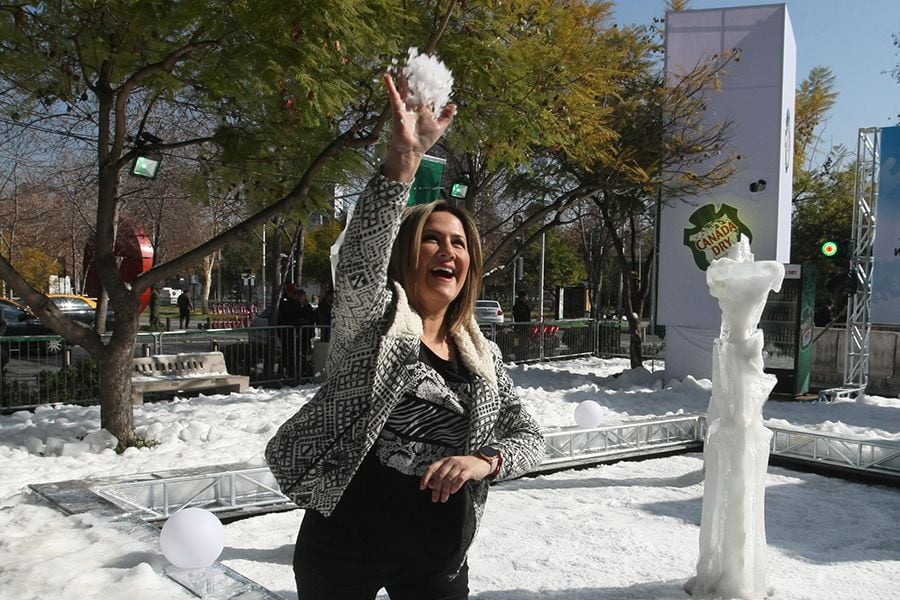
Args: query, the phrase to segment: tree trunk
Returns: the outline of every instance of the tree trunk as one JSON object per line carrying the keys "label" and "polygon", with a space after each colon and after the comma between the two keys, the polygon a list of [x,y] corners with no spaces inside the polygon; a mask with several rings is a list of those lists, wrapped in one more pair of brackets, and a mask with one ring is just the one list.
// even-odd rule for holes
{"label": "tree trunk", "polygon": [[132,371],[133,341],[136,337],[138,328],[138,303],[136,298],[118,312],[115,330],[109,341],[94,358],[98,365],[101,409],[101,426],[118,438],[121,449],[134,445],[135,438],[133,408],[131,403],[132,387]]}
{"label": "tree trunk", "polygon": [[149,323],[152,329],[157,327],[161,324],[159,313],[159,302],[158,285],[156,284],[150,287],[151,291],[149,306]]}
{"label": "tree trunk", "polygon": [[132,392],[131,378],[132,374],[132,353],[106,349],[98,362],[100,376],[101,426],[114,435],[119,441],[120,447],[125,448],[132,446],[135,440],[133,408],[130,400]]}
{"label": "tree trunk", "polygon": [[212,274],[216,262],[214,253],[205,257],[202,262],[201,279],[202,279],[201,298],[201,309],[204,314],[209,314],[209,297],[211,292]]}
{"label": "tree trunk", "polygon": [[638,326],[632,326],[629,319],[630,336],[629,337],[629,355],[631,368],[636,368],[642,365],[643,361],[642,348],[642,341]]}

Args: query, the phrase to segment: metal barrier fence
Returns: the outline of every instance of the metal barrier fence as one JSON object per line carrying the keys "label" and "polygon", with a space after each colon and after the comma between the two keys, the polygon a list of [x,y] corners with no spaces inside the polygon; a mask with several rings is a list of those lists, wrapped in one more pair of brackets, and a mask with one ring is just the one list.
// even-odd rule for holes
{"label": "metal barrier fence", "polygon": [[84,350],[67,342],[60,336],[28,336],[24,337],[0,337],[0,407],[15,407],[60,402],[91,402],[97,399],[99,391],[99,373],[95,364]]}
{"label": "metal barrier fence", "polygon": [[[602,357],[629,357],[630,336],[627,323],[619,321],[601,321],[589,319],[573,319],[538,322],[518,322],[499,324],[482,324],[481,328],[487,337],[497,343],[506,362],[526,362],[594,355]],[[647,327],[642,327],[641,334],[643,355],[645,359],[658,358],[664,347],[661,340],[647,333]]]}
{"label": "metal barrier fence", "polygon": [[[223,353],[229,373],[249,376],[251,385],[261,387],[290,385],[313,380],[321,368],[312,358],[322,355],[327,346],[318,334],[322,328],[281,326],[232,329],[205,329],[164,332],[141,332],[136,339],[133,353],[135,357],[159,354],[218,351]],[[84,349],[70,344],[61,336],[29,336],[25,337],[0,337],[0,408],[32,407],[37,405],[61,402],[74,403],[95,403],[99,395],[99,372],[95,362]],[[305,343],[305,351],[301,352],[301,343]]]}
{"label": "metal barrier fence", "polygon": [[[328,345],[328,327],[316,326],[273,326],[226,329],[205,329],[140,333],[135,341],[134,356],[214,351],[223,352],[229,373],[249,376],[251,386],[270,387],[314,381],[322,376]],[[69,344],[61,336],[31,336],[27,337],[0,337],[0,408],[26,407],[57,402],[94,403],[99,395],[99,374],[95,363],[83,348]],[[586,319],[502,324],[481,326],[486,336],[498,343],[506,362],[530,362],[593,355],[604,357],[628,357],[629,338],[627,326],[619,321],[597,321]],[[650,359],[658,357],[662,343],[643,333],[644,337],[644,357]]]}

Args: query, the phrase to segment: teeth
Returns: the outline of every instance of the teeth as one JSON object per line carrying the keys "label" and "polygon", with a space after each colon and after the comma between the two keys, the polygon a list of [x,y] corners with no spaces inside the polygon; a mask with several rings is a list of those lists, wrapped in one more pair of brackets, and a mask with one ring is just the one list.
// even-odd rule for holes
{"label": "teeth", "polygon": [[448,269],[436,268],[437,269],[433,269],[433,273],[441,275],[452,276],[453,272],[452,271]]}

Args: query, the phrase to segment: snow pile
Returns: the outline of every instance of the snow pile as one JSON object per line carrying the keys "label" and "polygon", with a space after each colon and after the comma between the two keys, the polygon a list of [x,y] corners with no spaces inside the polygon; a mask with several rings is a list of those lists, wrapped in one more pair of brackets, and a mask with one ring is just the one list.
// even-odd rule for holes
{"label": "snow pile", "polygon": [[[28,493],[28,484],[166,471],[236,463],[261,466],[265,445],[277,427],[313,396],[315,385],[153,402],[134,407],[137,434],[160,443],[152,448],[131,448],[119,456],[111,448],[74,457],[35,452],[28,447],[52,437],[81,442],[102,438],[98,406],[57,405],[0,416],[0,531],[0,588],[4,599],[60,598],[107,599],[114,589],[130,589],[135,600],[187,600],[193,596],[165,576],[169,564],[158,546],[130,536],[95,515],[65,515]],[[470,554],[472,597],[481,600],[683,600],[688,598],[681,587],[696,565],[704,464],[698,454],[635,462],[624,462],[493,485],[483,524]],[[885,486],[864,485],[771,467],[767,474],[767,534],[770,551],[771,582],[780,600],[894,600],[900,587],[900,560],[895,523],[898,518],[898,490]],[[710,399],[710,380],[668,381],[660,388],[659,373],[629,369],[628,360],[587,358],[513,367],[509,369],[522,401],[545,429],[573,428],[575,407],[591,399],[603,408],[603,426],[668,414],[705,412]],[[220,561],[289,600],[297,600],[291,565],[293,550],[302,511],[296,510],[230,523]],[[900,398],[872,398],[867,403],[767,402],[764,406],[766,422],[786,422],[797,428],[866,436],[875,426],[881,438],[900,441]]]}

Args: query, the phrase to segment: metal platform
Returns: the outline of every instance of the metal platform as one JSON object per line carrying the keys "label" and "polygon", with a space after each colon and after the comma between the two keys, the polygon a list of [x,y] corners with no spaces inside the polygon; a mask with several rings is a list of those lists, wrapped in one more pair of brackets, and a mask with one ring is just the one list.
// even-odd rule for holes
{"label": "metal platform", "polygon": [[770,456],[788,459],[803,466],[816,467],[820,470],[830,468],[845,473],[868,476],[876,480],[881,479],[891,483],[900,483],[900,443],[888,441],[861,440],[797,430],[769,427],[773,432],[770,448]]}
{"label": "metal platform", "polygon": [[290,500],[280,492],[276,481],[267,467],[248,467],[244,465],[235,465],[230,469],[219,466],[215,472],[190,472],[178,475],[160,473],[146,479],[112,483],[94,488],[97,494],[129,512],[149,522],[164,521],[173,513],[185,507],[200,507],[218,514],[222,519],[246,517],[256,513],[269,512],[273,505],[284,504]]}
{"label": "metal platform", "polygon": [[[158,547],[159,524],[174,512],[189,506],[201,507],[215,513],[223,520],[247,517],[271,511],[293,509],[294,505],[282,494],[267,467],[234,464],[85,481],[81,480],[28,486],[36,493],[67,514],[91,513],[153,546]],[[546,447],[544,460],[530,475],[641,457],[645,458],[701,449],[706,432],[705,414],[688,414],[591,429],[569,429],[545,433]],[[863,474],[900,484],[900,444],[886,441],[858,440],[797,430],[770,428],[773,432],[769,456],[785,459],[798,466],[844,473]],[[201,576],[176,569],[166,573],[197,597],[251,600],[273,600],[281,597],[219,563],[215,564]]]}
{"label": "metal platform", "polygon": [[528,475],[568,468],[588,466],[594,464],[638,457],[648,458],[680,451],[698,450],[702,448],[705,432],[705,415],[689,414],[591,429],[569,429],[545,434],[546,447],[544,461]]}
{"label": "metal platform", "polygon": [[[149,506],[139,509],[127,502],[119,503],[121,497],[130,498],[141,485],[154,490],[166,489],[177,490],[170,498],[178,497],[193,489],[186,497],[196,496],[211,480],[228,481],[229,476],[222,477],[222,472],[206,473],[174,472],[92,480],[77,480],[28,486],[37,494],[66,514],[89,514],[103,520],[108,526],[121,532],[132,540],[144,543],[148,548],[159,549],[159,527],[151,524],[154,511]],[[180,569],[173,567],[166,568],[166,575],[194,596],[211,600],[282,600],[280,596],[217,561],[205,569]],[[155,485],[166,479],[171,474],[174,485],[161,488]],[[120,489],[124,492],[107,495],[105,491]],[[231,473],[227,466],[207,467],[207,469],[224,469]],[[235,495],[236,506],[243,501]],[[153,499],[153,492],[144,497]]]}
{"label": "metal platform", "polygon": [[[163,522],[171,514],[185,507],[200,507],[215,513],[225,520],[294,507],[289,499],[280,492],[276,482],[267,467],[235,464],[94,480],[32,485],[31,489],[68,513],[83,512],[82,504],[104,501],[116,513],[125,514],[149,523]],[[532,475],[628,459],[669,455],[673,453],[701,450],[706,432],[706,420],[703,414],[688,414],[590,429],[571,428],[545,434],[545,457],[540,465],[526,475]],[[900,443],[885,441],[861,440],[806,431],[769,427],[773,434],[770,446],[770,456],[804,462],[819,469],[832,467],[843,472],[855,472],[900,482]]]}

